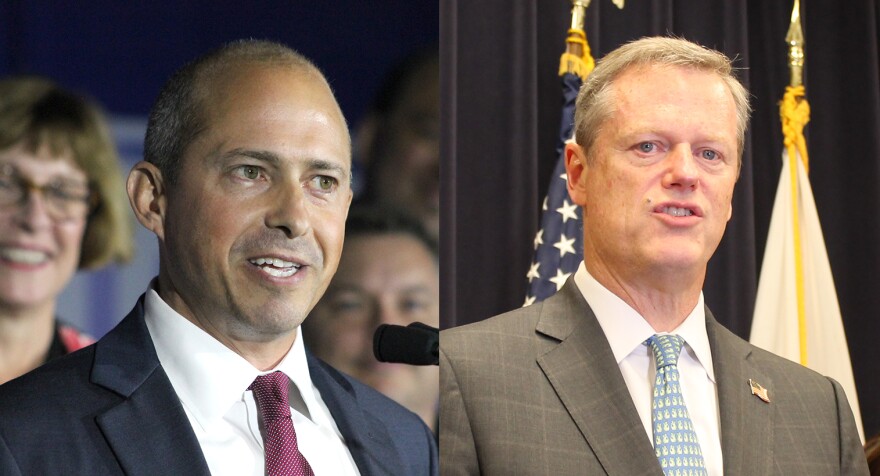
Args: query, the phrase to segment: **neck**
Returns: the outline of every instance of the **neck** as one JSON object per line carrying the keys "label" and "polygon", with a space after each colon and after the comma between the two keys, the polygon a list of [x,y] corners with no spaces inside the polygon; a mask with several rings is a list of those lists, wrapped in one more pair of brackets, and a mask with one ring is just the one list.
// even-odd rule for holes
{"label": "neck", "polygon": [[188,303],[174,288],[165,276],[160,272],[157,291],[162,300],[176,312],[261,371],[271,370],[287,355],[297,337],[298,327],[288,331],[261,330],[241,320],[230,318],[221,319],[215,317],[225,311],[205,302]]}
{"label": "neck", "polygon": [[55,303],[51,302],[37,307],[21,309],[12,309],[4,308],[0,309],[0,384],[17,377],[39,366],[44,362],[53,338],[54,328],[54,315]]}
{"label": "neck", "polygon": [[597,281],[639,313],[656,332],[670,332],[682,324],[698,303],[705,273],[689,273],[678,270],[662,270],[658,273],[640,271],[632,273],[619,272],[603,265],[602,260],[584,261],[588,271]]}

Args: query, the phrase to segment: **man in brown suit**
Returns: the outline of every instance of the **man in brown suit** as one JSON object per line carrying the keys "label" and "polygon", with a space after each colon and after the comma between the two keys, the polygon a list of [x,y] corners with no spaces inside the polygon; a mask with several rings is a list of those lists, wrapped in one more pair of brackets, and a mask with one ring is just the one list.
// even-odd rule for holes
{"label": "man in brown suit", "polygon": [[642,475],[684,474],[667,464],[661,400],[655,398],[663,369],[652,352],[655,340],[673,338],[684,345],[675,364],[675,395],[684,399],[687,440],[697,446],[698,462],[685,474],[816,474],[867,474],[867,467],[847,399],[837,382],[748,344],[717,323],[703,302],[702,289],[707,263],[717,247],[731,214],[731,199],[738,174],[749,113],[748,93],[733,76],[729,58],[678,38],[646,38],[621,47],[602,59],[579,93],[575,117],[576,141],[565,149],[569,196],[584,209],[584,263],[558,293],[544,302],[441,334],[441,475],[478,474],[577,474]]}

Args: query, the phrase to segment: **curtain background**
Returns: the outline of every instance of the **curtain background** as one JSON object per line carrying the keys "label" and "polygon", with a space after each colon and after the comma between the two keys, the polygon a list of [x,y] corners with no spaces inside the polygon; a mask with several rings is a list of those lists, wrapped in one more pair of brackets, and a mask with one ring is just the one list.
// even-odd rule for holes
{"label": "curtain background", "polygon": [[[540,217],[540,207],[557,158],[554,153],[561,97],[557,68],[570,20],[569,0],[444,0],[440,2],[442,128],[441,293],[443,328],[466,324],[521,306],[526,293],[526,273],[532,258],[532,242]],[[806,41],[805,86],[813,117],[806,130],[810,160],[810,177],[834,277],[851,354],[866,436],[880,432],[880,347],[874,342],[880,338],[880,169],[880,11],[877,0],[848,0],[844,2],[802,0],[801,10]],[[673,34],[719,50],[736,59],[741,79],[751,92],[754,110],[743,159],[743,167],[733,200],[734,214],[720,246],[710,263],[704,290],[706,301],[719,321],[743,338],[748,338],[763,252],[781,167],[782,138],[777,105],[788,82],[786,35],[793,1],[787,0],[629,0],[621,11],[608,0],[593,0],[587,11],[586,32],[593,55],[597,59],[627,41],[645,36]]]}

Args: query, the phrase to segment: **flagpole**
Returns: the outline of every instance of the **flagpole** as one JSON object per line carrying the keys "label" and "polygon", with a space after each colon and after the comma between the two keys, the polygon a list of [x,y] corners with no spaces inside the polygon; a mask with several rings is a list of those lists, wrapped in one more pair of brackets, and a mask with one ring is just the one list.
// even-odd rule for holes
{"label": "flagpole", "polygon": [[[801,26],[799,0],[794,0],[789,29],[785,39],[789,47],[788,55],[790,74],[790,83],[780,107],[780,112],[785,145],[788,153],[791,187],[791,199],[793,227],[795,277],[800,355],[799,360],[802,365],[808,365],[807,336],[802,245],[800,220],[798,206],[798,195],[800,190],[798,182],[798,159],[802,160],[806,172],[808,165],[807,161],[805,141],[803,137],[803,128],[809,119],[808,105],[803,97],[805,93],[803,84],[804,48],[804,38]],[[806,116],[796,113],[806,110]]]}

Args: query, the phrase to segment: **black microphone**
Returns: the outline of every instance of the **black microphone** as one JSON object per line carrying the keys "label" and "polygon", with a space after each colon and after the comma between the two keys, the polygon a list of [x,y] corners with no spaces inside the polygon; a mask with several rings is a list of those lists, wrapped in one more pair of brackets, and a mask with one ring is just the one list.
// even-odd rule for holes
{"label": "black microphone", "polygon": [[415,322],[405,327],[397,325],[383,324],[378,327],[374,334],[373,344],[374,355],[380,362],[399,363],[414,365],[439,365],[439,330],[419,322]]}

